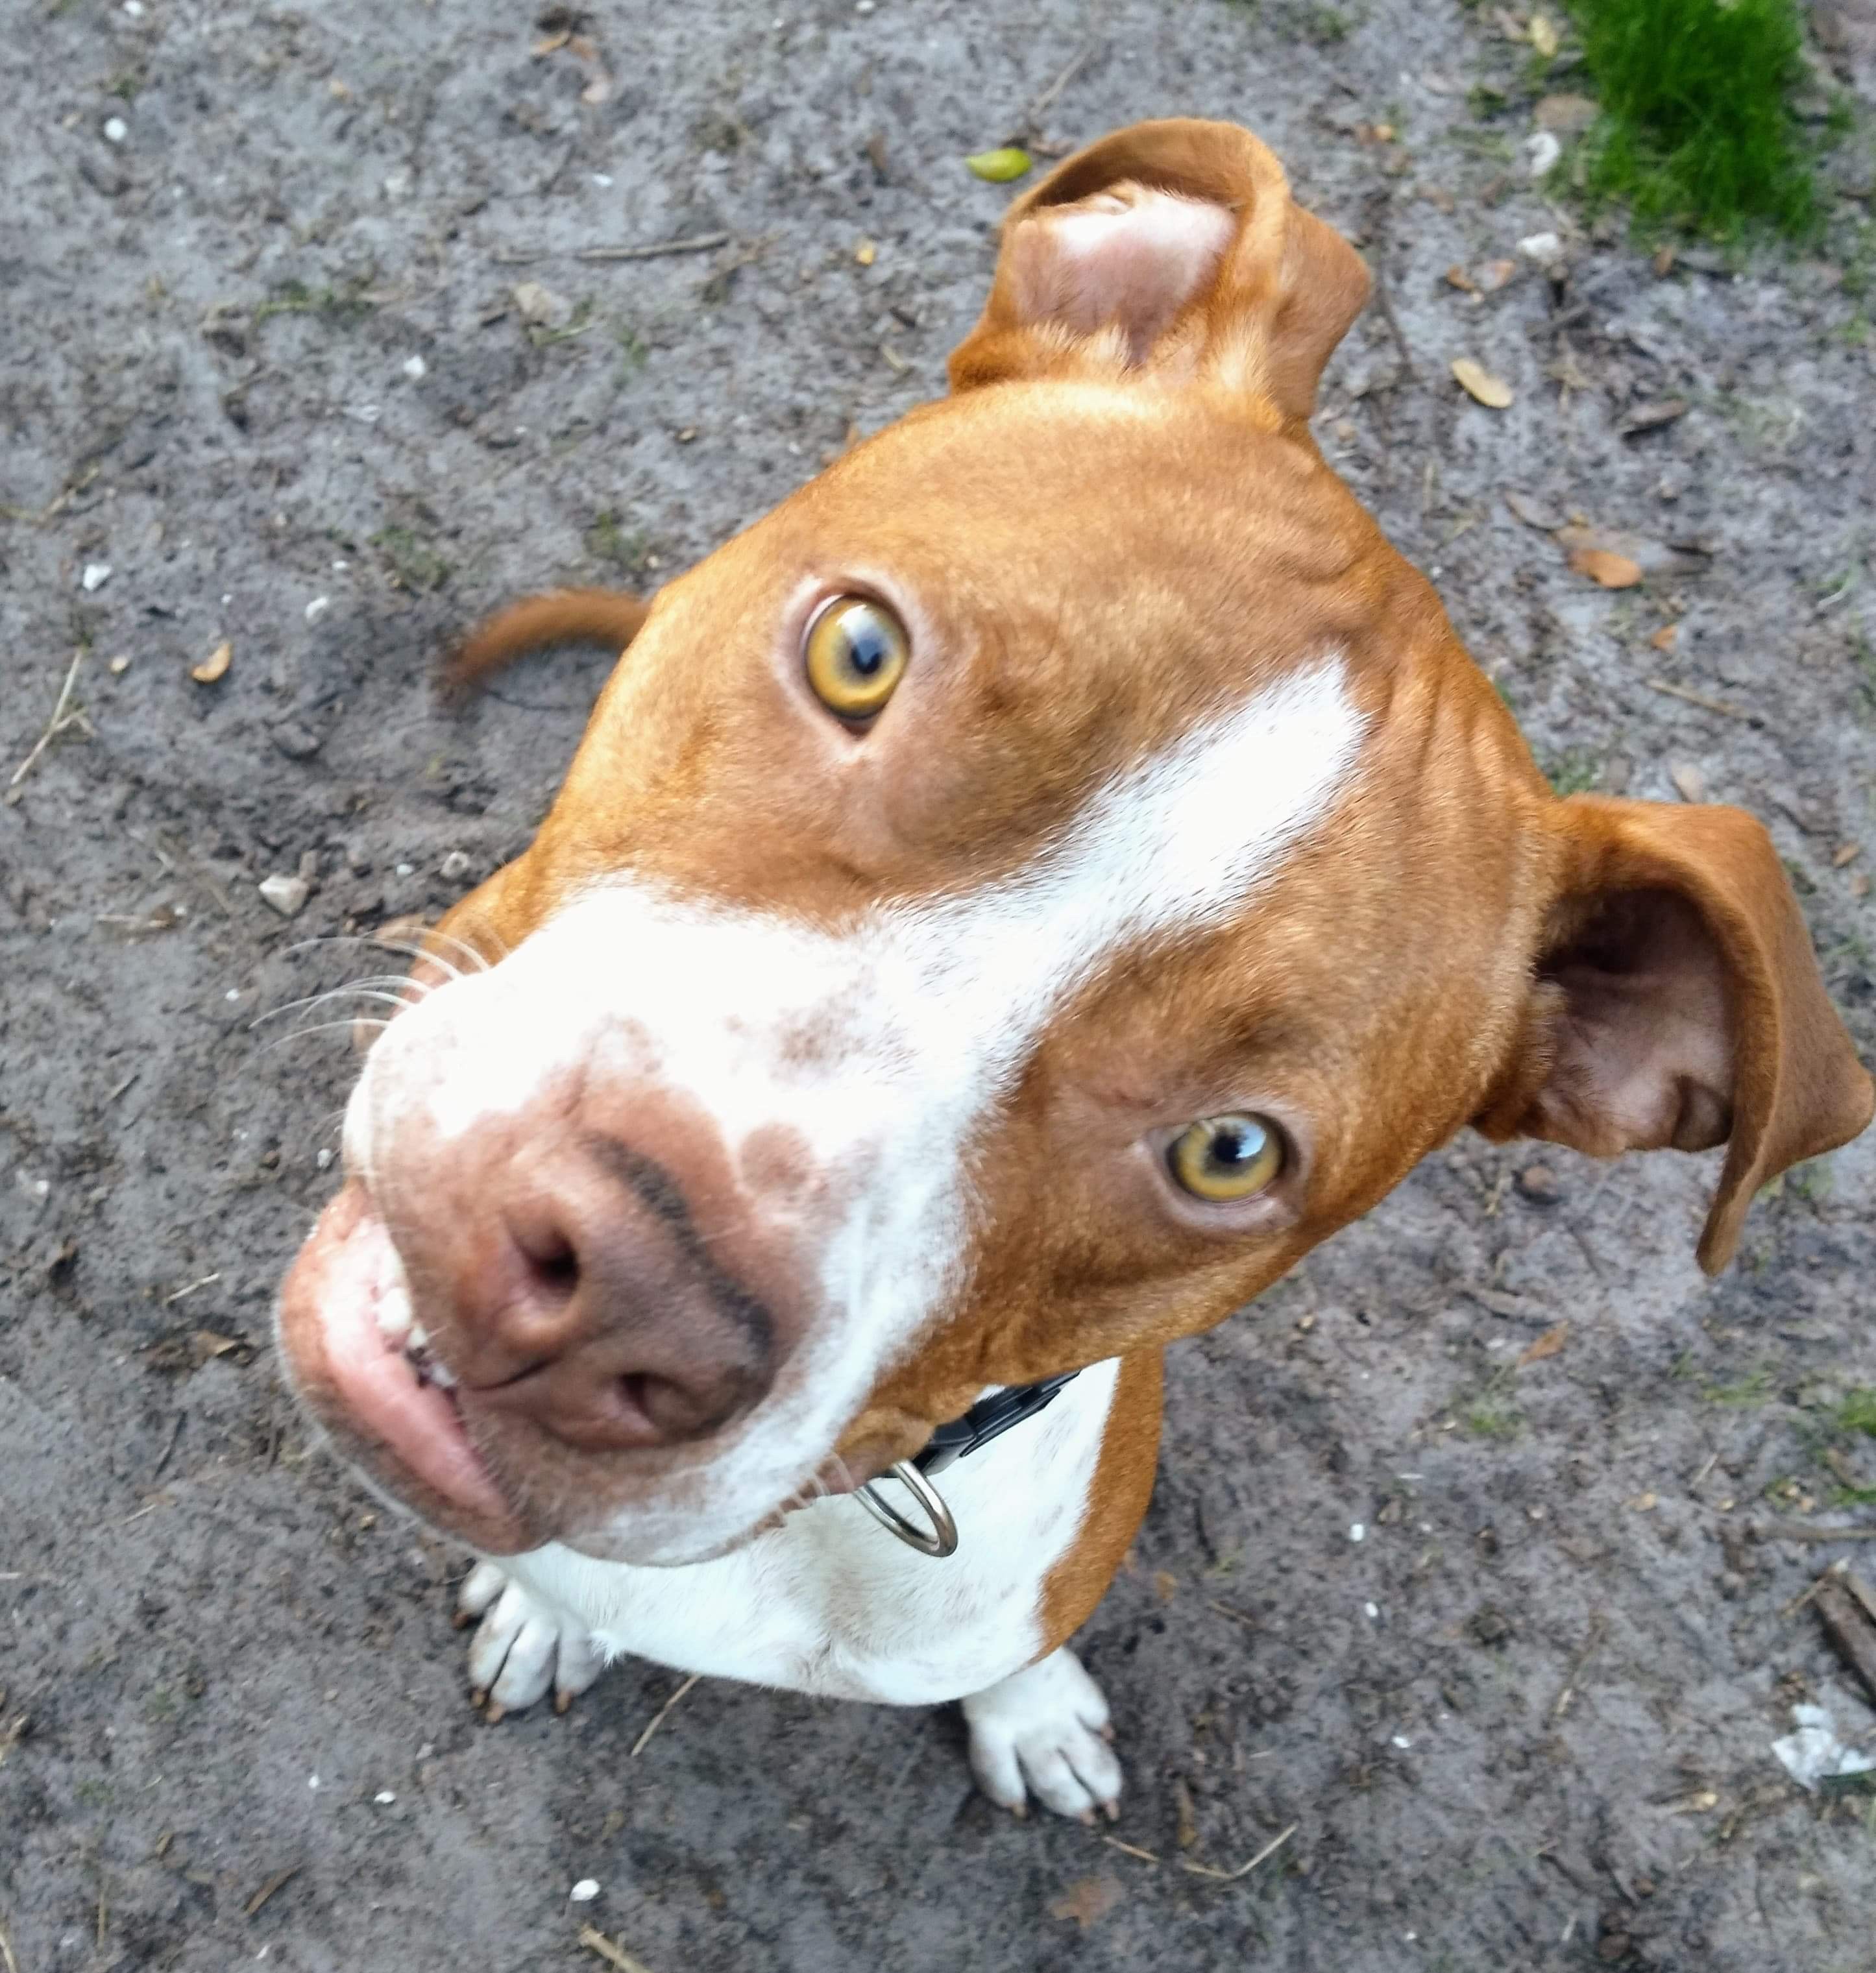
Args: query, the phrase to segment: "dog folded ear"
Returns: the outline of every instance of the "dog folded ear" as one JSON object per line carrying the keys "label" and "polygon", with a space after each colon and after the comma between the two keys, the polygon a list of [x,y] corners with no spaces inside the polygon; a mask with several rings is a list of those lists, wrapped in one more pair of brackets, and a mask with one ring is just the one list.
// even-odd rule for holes
{"label": "dog folded ear", "polygon": [[1756,820],[1737,809],[1575,797],[1559,804],[1565,853],[1563,877],[1534,964],[1535,977],[1527,1021],[1496,1094],[1475,1124],[1494,1139],[1530,1134],[1600,1156],[1663,1147],[1694,1151],[1726,1142],[1729,1151],[1698,1247],[1700,1265],[1715,1274],[1732,1258],[1753,1194],[1783,1170],[1851,1139],[1870,1122],[1876,1093],[1825,992],[1806,925],[1768,834]]}
{"label": "dog folded ear", "polygon": [[1263,143],[1237,126],[1189,119],[1136,124],[1072,155],[1010,208],[993,290],[978,323],[950,358],[954,391],[1014,378],[1132,375],[1179,379],[1215,375],[1275,412],[1274,424],[1295,427],[1311,416],[1321,370],[1368,296],[1367,268],[1340,234],[1295,204],[1283,168]]}

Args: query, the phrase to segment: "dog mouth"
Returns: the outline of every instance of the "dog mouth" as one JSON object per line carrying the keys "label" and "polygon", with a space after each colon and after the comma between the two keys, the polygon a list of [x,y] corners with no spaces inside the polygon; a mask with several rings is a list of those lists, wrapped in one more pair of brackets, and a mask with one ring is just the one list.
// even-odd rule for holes
{"label": "dog mouth", "polygon": [[353,1183],[330,1203],[296,1261],[282,1292],[280,1322],[284,1354],[298,1390],[312,1412],[378,1481],[433,1521],[498,1553],[530,1545],[517,1515],[471,1440],[453,1376],[414,1317],[407,1278],[390,1233],[362,1186]]}

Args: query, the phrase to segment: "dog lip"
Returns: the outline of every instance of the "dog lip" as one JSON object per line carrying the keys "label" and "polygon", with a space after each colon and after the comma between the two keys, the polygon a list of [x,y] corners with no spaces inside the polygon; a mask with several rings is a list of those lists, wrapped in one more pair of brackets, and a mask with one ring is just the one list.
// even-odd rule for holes
{"label": "dog lip", "polygon": [[364,1186],[354,1180],[329,1205],[295,1262],[282,1293],[280,1325],[287,1359],[314,1413],[381,1482],[427,1519],[498,1552],[528,1546],[516,1513],[467,1435],[457,1395],[419,1373],[399,1334],[394,1340],[381,1327],[378,1314],[387,1295],[402,1290],[402,1268],[391,1236]]}

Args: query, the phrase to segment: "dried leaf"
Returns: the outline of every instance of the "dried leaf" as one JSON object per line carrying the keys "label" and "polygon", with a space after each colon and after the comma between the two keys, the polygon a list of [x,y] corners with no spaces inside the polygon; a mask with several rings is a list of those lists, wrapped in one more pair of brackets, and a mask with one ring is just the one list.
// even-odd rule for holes
{"label": "dried leaf", "polygon": [[1671,623],[1664,626],[1652,635],[1648,640],[1650,646],[1657,651],[1665,653],[1673,650],[1678,640],[1678,625]]}
{"label": "dried leaf", "polygon": [[1120,1886],[1110,1876],[1083,1878],[1073,1882],[1062,1895],[1052,1902],[1048,1908],[1050,1916],[1060,1919],[1073,1920],[1085,1933],[1120,1903],[1122,1895]]}
{"label": "dried leaf", "polygon": [[195,682],[203,684],[215,682],[224,676],[231,666],[232,656],[232,642],[224,640],[201,662],[192,668],[190,675]]}
{"label": "dried leaf", "polygon": [[863,239],[856,246],[854,254],[855,261],[862,267],[870,267],[875,263],[878,251],[876,244],[870,239]]}
{"label": "dried leaf", "polygon": [[1622,420],[1619,428],[1623,435],[1628,436],[1658,428],[1684,417],[1690,407],[1687,401],[1675,398],[1640,404],[1632,409]]}
{"label": "dried leaf", "polygon": [[1162,1569],[1155,1572],[1153,1580],[1156,1595],[1161,1602],[1170,1602],[1176,1595],[1179,1587],[1177,1577],[1169,1571]]}
{"label": "dried leaf", "polygon": [[1547,60],[1554,58],[1560,45],[1558,31],[1554,23],[1544,14],[1539,12],[1531,15],[1527,35],[1531,45],[1540,56]]}
{"label": "dried leaf", "polygon": [[1704,776],[1698,767],[1692,763],[1675,763],[1670,767],[1668,777],[1683,800],[1691,803],[1701,803],[1706,799],[1707,788]]}
{"label": "dried leaf", "polygon": [[1480,285],[1484,292],[1495,292],[1506,285],[1517,272],[1517,263],[1513,260],[1500,258],[1485,263],[1481,270]]}
{"label": "dried leaf", "polygon": [[571,31],[563,28],[557,32],[544,36],[532,45],[531,54],[535,58],[542,58],[551,54],[567,44],[571,38]]}
{"label": "dried leaf", "polygon": [[1514,400],[1510,386],[1469,358],[1455,358],[1450,365],[1452,375],[1469,395],[1479,403],[1493,409],[1506,409]]}
{"label": "dried leaf", "polygon": [[1514,489],[1502,489],[1504,502],[1514,516],[1524,525],[1545,532],[1553,532],[1564,524],[1562,519],[1555,511]]}
{"label": "dried leaf", "polygon": [[1477,293],[1477,284],[1463,266],[1456,264],[1447,270],[1445,278],[1450,286],[1463,292]]}
{"label": "dried leaf", "polygon": [[1032,168],[1033,161],[1027,151],[1010,146],[969,155],[964,161],[968,169],[981,179],[995,183],[1010,182],[1023,176]]}
{"label": "dried leaf", "polygon": [[1563,1349],[1568,1340],[1571,1326],[1570,1320],[1566,1319],[1544,1332],[1521,1352],[1517,1360],[1517,1367],[1521,1368],[1556,1355]]}
{"label": "dried leaf", "polygon": [[1594,122],[1600,110],[1596,101],[1580,94],[1558,93],[1544,96],[1534,106],[1534,119],[1539,128],[1565,136],[1577,133]]}
{"label": "dried leaf", "polygon": [[1861,845],[1854,842],[1846,842],[1838,846],[1832,856],[1832,867],[1840,869],[1846,866],[1861,854]]}
{"label": "dried leaf", "polygon": [[1617,589],[1635,586],[1641,581],[1642,572],[1639,564],[1631,558],[1605,549],[1586,548],[1575,550],[1570,555],[1570,565],[1574,571],[1589,577],[1604,588]]}
{"label": "dried leaf", "polygon": [[563,328],[571,321],[574,311],[572,302],[538,282],[527,281],[517,284],[512,290],[512,298],[524,320],[532,326],[551,329]]}

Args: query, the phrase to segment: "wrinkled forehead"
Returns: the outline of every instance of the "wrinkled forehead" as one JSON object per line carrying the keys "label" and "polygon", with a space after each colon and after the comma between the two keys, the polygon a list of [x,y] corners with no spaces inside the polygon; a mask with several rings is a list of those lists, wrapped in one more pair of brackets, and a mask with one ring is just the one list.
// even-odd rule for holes
{"label": "wrinkled forehead", "polygon": [[[1072,835],[1083,869],[1095,836],[1170,855],[1206,803],[1206,836],[1227,843],[1306,752],[1331,700],[1349,715],[1359,693],[1337,577],[1353,559],[1332,479],[1298,447],[1236,426],[1222,458],[1216,424],[1179,399],[1057,384],[986,390],[920,412],[853,453],[668,590],[609,685],[542,852],[636,871],[678,888],[822,920],[877,903],[1002,886]],[[800,641],[817,604],[844,592],[876,597],[904,620],[912,652],[902,685],[864,731],[841,726],[803,689]]]}

